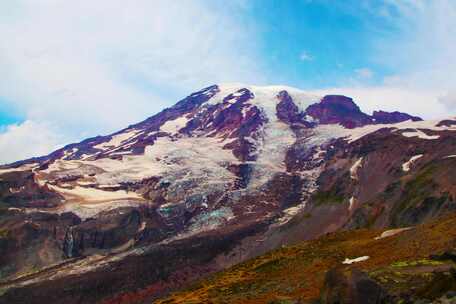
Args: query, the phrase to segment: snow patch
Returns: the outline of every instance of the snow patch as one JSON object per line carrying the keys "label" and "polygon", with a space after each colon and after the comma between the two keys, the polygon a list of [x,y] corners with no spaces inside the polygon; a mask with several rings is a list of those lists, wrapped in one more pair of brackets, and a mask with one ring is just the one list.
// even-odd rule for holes
{"label": "snow patch", "polygon": [[77,180],[77,184],[83,186],[95,185],[93,184],[96,182],[92,181],[82,180]]}
{"label": "snow patch", "polygon": [[350,143],[352,143],[370,134],[383,129],[393,129],[392,132],[396,132],[400,130],[412,129],[416,131],[407,131],[401,134],[407,137],[417,137],[430,140],[439,138],[439,135],[430,136],[421,131],[419,129],[437,131],[456,131],[456,127],[451,126],[451,127],[444,126],[438,127],[436,126],[441,120],[418,121],[409,121],[393,124],[384,124],[368,125],[361,127],[352,129],[348,129],[340,125],[320,125],[315,128],[316,134],[327,139],[344,138]]}
{"label": "snow patch", "polygon": [[128,192],[124,190],[110,191],[106,191],[98,189],[92,188],[87,188],[79,186],[70,189],[48,184],[48,188],[64,196],[67,201],[81,201],[91,203],[110,201],[126,199],[131,199],[144,200],[141,196],[134,192]]}
{"label": "snow patch", "polygon": [[10,168],[0,169],[0,174],[3,174],[13,172],[18,172],[23,171],[32,170],[38,167],[39,164],[35,163],[31,163],[33,164],[27,164],[20,166],[16,168]]}
{"label": "snow patch", "polygon": [[132,153],[132,151],[119,151],[121,152],[115,152],[109,154],[111,155],[131,155]]}
{"label": "snow patch", "polygon": [[307,203],[303,203],[296,206],[283,210],[284,216],[278,219],[278,224],[281,225],[288,223],[292,218],[305,208],[306,204]]}
{"label": "snow patch", "polygon": [[353,180],[358,180],[358,172],[360,168],[362,168],[363,157],[362,157],[356,161],[350,169],[350,175]]}
{"label": "snow patch", "polygon": [[180,129],[184,128],[189,120],[187,117],[183,116],[177,118],[176,119],[165,122],[160,128],[161,131],[166,132],[170,134],[174,134],[178,132]]}
{"label": "snow patch", "polygon": [[420,130],[416,130],[414,131],[405,132],[401,133],[401,134],[406,137],[417,137],[422,139],[431,140],[439,139],[440,137],[439,135],[435,135],[431,136],[426,134]]}
{"label": "snow patch", "polygon": [[349,265],[354,264],[352,263],[357,263],[365,261],[369,259],[371,257],[367,256],[360,256],[362,257],[358,257],[353,259],[346,258],[342,263],[342,264]]}
{"label": "snow patch", "polygon": [[222,103],[224,98],[231,94],[232,94],[243,88],[245,88],[245,86],[239,83],[227,83],[223,84],[219,84],[218,86],[219,92],[218,92],[211,98],[202,105],[216,105]]}
{"label": "snow patch", "polygon": [[114,135],[113,135],[109,141],[101,143],[97,145],[96,145],[92,147],[103,151],[118,147],[119,146],[124,142],[129,139],[133,138],[143,131],[134,129],[132,130],[126,130],[125,132]]}
{"label": "snow patch", "polygon": [[140,226],[138,230],[138,233],[142,232],[146,229],[147,223],[144,221],[142,221]]}
{"label": "snow patch", "polygon": [[383,232],[380,236],[374,238],[375,240],[379,240],[385,238],[393,236],[405,231],[412,229],[412,227],[407,227],[405,228],[401,228],[388,230]]}
{"label": "snow patch", "polygon": [[356,201],[356,198],[353,196],[352,196],[349,201],[349,210],[350,212],[353,208]]}
{"label": "snow patch", "polygon": [[410,158],[410,160],[406,162],[402,165],[402,169],[405,173],[406,172],[410,171],[411,167],[416,161],[422,157],[423,157],[423,154],[418,154],[420,155],[416,155]]}
{"label": "snow patch", "polygon": [[[138,200],[116,200],[114,204],[112,201],[94,203],[90,204],[86,203],[82,204],[78,202],[70,202],[63,205],[56,210],[49,211],[53,213],[63,214],[61,213],[71,212],[75,214],[80,218],[84,220],[90,218],[97,216],[100,212],[104,212],[113,210],[124,207],[138,207],[147,204],[147,202]],[[31,210],[30,208],[30,212],[42,211],[40,210]]]}
{"label": "snow patch", "polygon": [[251,108],[252,107],[251,105],[246,105],[248,106],[244,106],[242,109],[242,116],[245,117],[247,116],[247,114]]}
{"label": "snow patch", "polygon": [[78,150],[78,148],[73,148],[70,150],[65,150],[62,159],[67,159],[71,156],[75,154]]}

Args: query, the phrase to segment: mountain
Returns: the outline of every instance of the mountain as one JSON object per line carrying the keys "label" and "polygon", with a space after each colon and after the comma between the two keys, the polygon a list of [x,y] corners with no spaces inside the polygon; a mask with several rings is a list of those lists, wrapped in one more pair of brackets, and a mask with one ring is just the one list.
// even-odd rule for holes
{"label": "mountain", "polygon": [[0,167],[0,272],[2,293],[0,303],[131,303],[149,301],[207,275],[284,245],[317,238],[331,232],[364,228],[394,228],[419,224],[453,212],[455,207],[456,181],[456,119],[428,121],[404,113],[377,111],[370,115],[363,113],[351,98],[337,95],[315,96],[293,88],[281,86],[262,87],[226,84],[211,86],[190,95],[173,106],[139,123],[107,136],[99,136],[69,145],[46,156],[22,161]]}

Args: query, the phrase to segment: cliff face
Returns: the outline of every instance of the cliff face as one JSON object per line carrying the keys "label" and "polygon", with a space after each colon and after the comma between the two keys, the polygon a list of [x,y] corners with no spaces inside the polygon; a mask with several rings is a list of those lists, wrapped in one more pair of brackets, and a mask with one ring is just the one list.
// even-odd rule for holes
{"label": "cliff face", "polygon": [[[33,301],[48,301],[59,303],[93,302],[141,290],[150,298],[214,271],[219,270],[283,245],[314,238],[337,230],[369,227],[382,228],[418,224],[450,212],[454,209],[455,181],[456,121],[449,119],[441,121],[424,121],[404,113],[375,112],[368,116],[348,97],[334,95],[319,97],[289,87],[261,87],[234,85],[215,85],[192,94],[175,105],[143,121],[111,135],[94,137],[65,147],[45,156],[19,162],[0,168],[0,236],[1,246],[0,271],[6,298],[13,299],[27,290]],[[96,292],[89,290],[96,284]]]}

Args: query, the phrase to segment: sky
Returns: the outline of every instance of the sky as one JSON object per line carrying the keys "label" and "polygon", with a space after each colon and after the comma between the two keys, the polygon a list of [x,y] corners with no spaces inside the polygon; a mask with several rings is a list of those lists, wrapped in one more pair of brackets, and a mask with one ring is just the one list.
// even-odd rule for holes
{"label": "sky", "polygon": [[456,1],[448,0],[421,1],[417,0],[353,0],[341,1],[319,0],[179,0],[136,0],[132,1],[110,0],[13,0],[0,2],[0,164],[35,156],[44,155],[66,144],[97,135],[108,134],[149,117],[195,91],[215,83],[232,82],[260,85],[284,84],[319,94],[344,94],[354,98],[358,105],[368,113],[376,109],[404,111],[428,119],[452,116],[456,113],[456,55]]}

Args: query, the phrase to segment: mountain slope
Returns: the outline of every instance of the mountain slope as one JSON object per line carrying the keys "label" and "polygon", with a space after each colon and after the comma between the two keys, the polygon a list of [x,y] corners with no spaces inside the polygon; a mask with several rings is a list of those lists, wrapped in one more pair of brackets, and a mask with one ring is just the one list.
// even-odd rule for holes
{"label": "mountain slope", "polygon": [[[166,298],[157,301],[156,304],[201,303],[240,303],[244,304],[273,303],[416,303],[420,300],[426,303],[441,298],[445,299],[446,292],[456,289],[456,256],[454,252],[455,228],[456,218],[454,214],[440,220],[401,230],[356,230],[329,234],[318,239],[283,247],[214,275],[183,291],[177,292]],[[359,278],[345,283],[344,273],[348,273],[348,277],[361,271],[367,274],[369,278],[362,278],[371,285],[357,290],[349,284],[363,283]]]}
{"label": "mountain slope", "polygon": [[314,238],[336,230],[369,227],[383,228],[417,224],[454,211],[455,183],[456,120],[428,121],[403,113],[379,111],[367,116],[349,97],[333,95],[318,98],[296,89],[281,86],[263,87],[236,85],[215,85],[192,94],[175,105],[139,123],[107,136],[100,136],[69,145],[46,156],[23,161],[0,168],[0,215],[1,247],[0,270],[5,299],[19,301],[21,295],[32,295],[36,302],[49,301],[57,303],[90,303],[140,290],[151,298],[183,285],[210,272],[220,270],[285,244]]}

